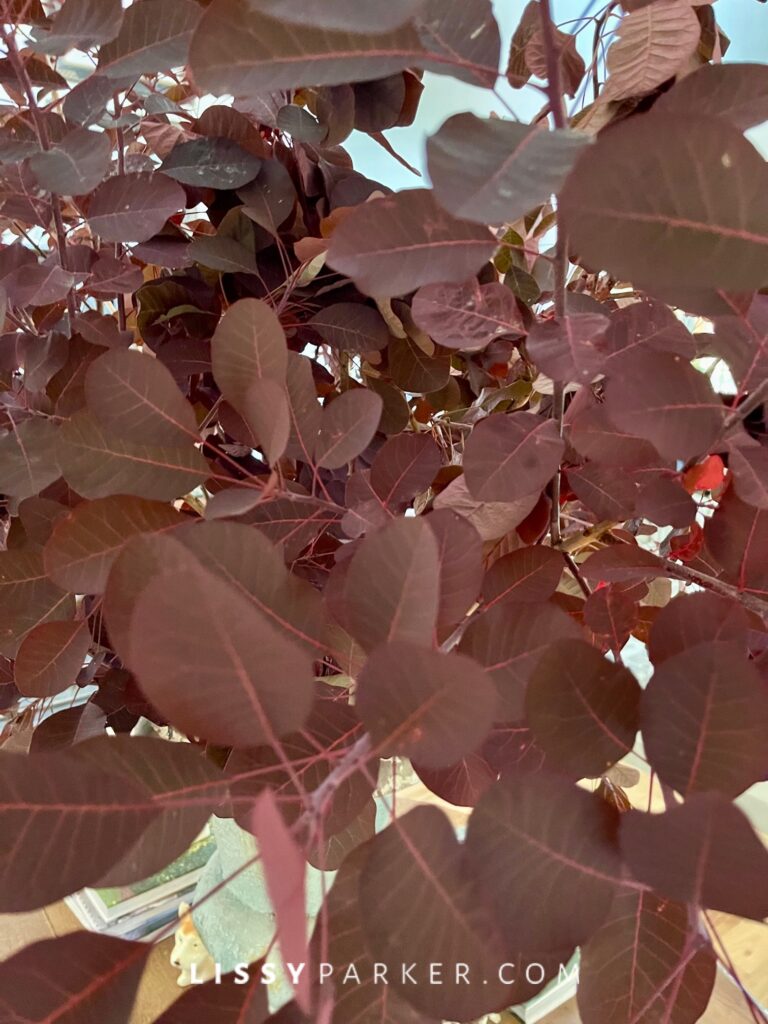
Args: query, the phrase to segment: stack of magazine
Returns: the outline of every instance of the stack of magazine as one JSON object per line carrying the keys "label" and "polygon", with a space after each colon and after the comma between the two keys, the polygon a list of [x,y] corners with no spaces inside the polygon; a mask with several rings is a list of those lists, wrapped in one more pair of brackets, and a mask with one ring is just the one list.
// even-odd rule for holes
{"label": "stack of magazine", "polygon": [[143,881],[119,887],[84,889],[66,898],[66,903],[85,928],[92,931],[127,939],[151,942],[177,917],[179,904],[183,901],[189,902],[201,873],[215,848],[215,842],[207,828],[183,855],[162,871]]}

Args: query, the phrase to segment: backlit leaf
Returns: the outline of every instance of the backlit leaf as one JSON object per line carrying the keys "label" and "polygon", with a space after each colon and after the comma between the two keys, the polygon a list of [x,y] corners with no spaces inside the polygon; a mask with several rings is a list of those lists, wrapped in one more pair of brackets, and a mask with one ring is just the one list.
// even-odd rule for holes
{"label": "backlit leaf", "polygon": [[147,444],[127,440],[103,428],[89,412],[83,411],[70,418],[62,427],[58,435],[57,454],[63,477],[81,496],[88,498],[101,498],[116,493],[130,494],[150,499],[165,501],[181,496],[196,487],[208,475],[208,466],[200,452],[192,443],[171,445]]}
{"label": "backlit leaf", "polygon": [[62,54],[75,47],[82,48],[109,41],[116,36],[120,28],[123,16],[123,12],[120,0],[67,0],[48,30],[37,28],[34,32],[34,49],[39,52],[54,54]]}
{"label": "backlit leaf", "polygon": [[366,536],[353,555],[343,580],[341,592],[333,610],[342,614],[341,623],[367,651],[382,642],[402,641],[427,647],[431,645],[436,626],[439,603],[438,568],[439,555],[437,541],[425,520],[401,518]]}
{"label": "backlit leaf", "polygon": [[56,426],[51,420],[32,418],[17,425],[0,438],[0,490],[21,500],[36,495],[61,475],[55,453]]}
{"label": "backlit leaf", "polygon": [[692,929],[688,907],[665,900],[649,892],[618,894],[607,920],[581,950],[580,983],[577,996],[580,1015],[585,1024],[597,1024],[609,1019],[617,1024],[648,1024],[655,1020],[665,1020],[670,1024],[694,1024],[704,1013],[714,986],[717,966],[715,955],[707,940]]}
{"label": "backlit leaf", "polygon": [[211,343],[213,373],[224,397],[238,409],[244,403],[249,385],[255,380],[266,377],[280,383],[285,381],[288,356],[283,328],[271,308],[261,300],[246,298],[232,305],[219,322]]}
{"label": "backlit leaf", "polygon": [[523,717],[526,688],[539,660],[552,642],[563,639],[577,639],[583,635],[577,623],[557,606],[549,603],[518,605],[511,607],[503,601],[471,622],[458,648],[486,667],[494,680],[502,702],[504,720],[515,721]]}
{"label": "backlit leaf", "polygon": [[372,0],[330,0],[264,0],[253,0],[252,7],[284,21],[304,25],[356,31],[385,32],[398,27],[408,21],[420,8],[419,0],[395,0],[385,12]]}
{"label": "backlit leaf", "polygon": [[623,362],[621,369],[611,376],[606,392],[606,413],[619,429],[650,441],[663,457],[677,459],[687,459],[708,451],[722,431],[726,410],[706,376],[678,357],[659,355],[652,360],[638,356]]}
{"label": "backlit leaf", "polygon": [[85,392],[88,408],[104,429],[133,442],[151,444],[176,445],[195,440],[198,433],[194,411],[181,393],[169,370],[161,362],[131,350],[112,350],[99,357],[88,368],[85,379]]}
{"label": "backlit leaf", "polygon": [[747,646],[747,631],[749,626],[747,614],[736,602],[710,592],[699,592],[679,595],[662,608],[654,620],[648,640],[648,652],[653,664],[658,665],[667,658],[682,653],[698,644],[711,642],[724,643],[746,652]]}
{"label": "backlit leaf", "polygon": [[[768,165],[738,131],[723,122],[698,116],[655,113],[629,119],[601,134],[596,144],[583,152],[560,195],[560,208],[572,251],[594,270],[604,269],[637,285],[745,290],[762,287],[768,277]],[[649,182],[664,182],[664,187],[647,187]]]}
{"label": "backlit leaf", "polygon": [[126,1019],[131,1012],[138,986],[152,945],[81,930],[62,936],[32,943],[4,961],[0,968],[0,1005],[14,1021],[24,1024],[56,1019],[62,1023],[106,1021],[110,1015],[119,1014]]}
{"label": "backlit leaf", "polygon": [[539,660],[529,682],[526,698],[526,718],[538,743],[553,766],[574,777],[595,776],[601,774],[632,749],[639,724],[640,687],[627,669],[604,658],[596,648],[582,641],[563,640],[549,645]]}
{"label": "backlit leaf", "polygon": [[482,587],[485,607],[489,608],[501,601],[527,602],[548,600],[556,590],[565,567],[562,555],[551,548],[539,545],[535,545],[517,550],[497,560],[485,575]]}
{"label": "backlit leaf", "polygon": [[425,490],[431,483],[440,468],[441,462],[440,450],[429,435],[398,434],[388,440],[379,451],[371,466],[371,487],[385,506],[395,507],[404,502],[408,502],[417,494]]}
{"label": "backlit leaf", "polygon": [[732,472],[734,490],[742,502],[760,509],[768,509],[768,448],[748,448],[732,447],[729,457],[729,467]]}
{"label": "backlit leaf", "polygon": [[484,225],[513,222],[559,191],[581,150],[591,142],[583,132],[553,131],[497,118],[481,119],[470,113],[453,115],[427,143],[428,167],[438,201],[452,214]]}
{"label": "backlit leaf", "polygon": [[431,191],[421,189],[401,192],[369,202],[351,212],[338,226],[331,237],[328,260],[330,266],[352,278],[363,293],[378,296],[403,295],[423,285],[441,282],[461,282],[479,269],[491,256],[495,244],[486,228],[453,218],[438,205]]}
{"label": "backlit leaf", "polygon": [[605,359],[603,337],[608,324],[606,318],[599,314],[584,313],[567,316],[560,321],[552,321],[536,324],[529,333],[526,344],[531,359],[541,371],[554,380],[588,382],[602,369]]}
{"label": "backlit leaf", "polygon": [[608,77],[603,93],[605,99],[617,100],[632,96],[639,96],[649,92],[682,70],[698,46],[701,30],[698,18],[690,5],[682,0],[657,0],[652,4],[624,16],[621,20],[615,40],[609,49],[606,58]]}
{"label": "backlit leaf", "polygon": [[730,63],[706,64],[691,74],[685,76],[670,90],[658,98],[657,107],[658,111],[671,111],[723,118],[741,130],[745,130],[762,123],[768,119],[768,70],[764,64]]}
{"label": "backlit leaf", "polygon": [[[393,966],[390,975],[395,990],[422,1011],[441,1018],[446,1014],[468,1020],[503,1003],[509,997],[499,979],[497,965],[507,959],[490,913],[478,901],[470,874],[463,863],[462,848],[448,819],[435,807],[421,807],[410,812],[372,840],[360,880],[360,902],[364,935],[376,961]],[[445,964],[440,985],[429,982],[429,962]],[[458,979],[448,964],[468,964],[469,984]],[[411,976],[417,984],[403,982],[398,964],[415,963]]]}
{"label": "backlit leaf", "polygon": [[379,313],[371,307],[360,303],[338,303],[326,307],[312,317],[310,324],[327,343],[342,350],[362,352],[380,350],[386,347],[390,340],[389,330]]}
{"label": "backlit leaf", "polygon": [[420,41],[429,56],[422,59],[423,66],[434,72],[449,74],[468,84],[492,88],[498,77],[501,41],[499,29],[490,0],[464,0],[462,4],[445,3],[441,0],[424,0],[420,8],[416,24]]}
{"label": "backlit leaf", "polygon": [[69,618],[74,610],[74,603],[71,597],[48,578],[44,568],[42,553],[39,548],[0,551],[0,653],[8,657],[14,658],[23,638],[30,630],[44,622]]}
{"label": "backlit leaf", "polygon": [[[139,782],[77,762],[74,748],[30,757],[18,754],[0,753],[0,819],[3,825],[0,852],[1,905],[4,912],[36,909],[87,885],[95,884],[162,810],[160,805],[153,806],[144,787]],[[66,834],[69,851],[88,848],[88,857],[62,857],[61,845],[55,837]],[[33,863],[36,871],[28,870]]]}

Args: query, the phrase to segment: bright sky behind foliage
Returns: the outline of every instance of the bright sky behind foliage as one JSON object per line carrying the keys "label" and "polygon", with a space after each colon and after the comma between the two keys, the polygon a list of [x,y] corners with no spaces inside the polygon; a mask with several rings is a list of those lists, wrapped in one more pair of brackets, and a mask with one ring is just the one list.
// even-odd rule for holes
{"label": "bright sky behind foliage", "polygon": [[[387,131],[386,135],[396,150],[415,167],[425,170],[425,140],[451,115],[467,110],[482,116],[494,111],[505,117],[511,116],[500,101],[488,90],[463,83],[453,78],[425,73],[424,80],[426,86],[415,123],[411,126]],[[768,62],[768,6],[753,0],[719,0],[716,6],[717,21],[732,41],[726,60],[739,62]],[[353,156],[359,171],[396,189],[421,187],[422,181],[392,159],[368,136],[356,132],[343,144]],[[500,78],[498,91],[522,121],[530,121],[545,102],[543,95],[534,87],[514,91]],[[495,0],[494,9],[502,34],[502,52],[506,58],[511,37],[525,6],[525,0]],[[588,18],[603,8],[601,0],[555,0],[553,5],[556,21],[566,30],[572,30],[567,20],[580,18],[586,11]],[[594,22],[589,22],[582,31],[579,49],[589,64]],[[751,139],[768,157],[768,123],[749,133]],[[571,110],[579,109],[583,102],[577,95],[578,106],[571,100]]]}

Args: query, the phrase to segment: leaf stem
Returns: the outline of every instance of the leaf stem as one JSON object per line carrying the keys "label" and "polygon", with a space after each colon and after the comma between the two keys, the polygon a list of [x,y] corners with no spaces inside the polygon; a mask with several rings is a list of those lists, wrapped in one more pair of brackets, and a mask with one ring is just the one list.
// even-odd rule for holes
{"label": "leaf stem", "polygon": [[[41,148],[47,152],[51,147],[46,121],[38,105],[30,78],[17,46],[13,25],[0,24],[0,34],[7,51],[9,61],[20,86],[26,97]],[[51,191],[51,208],[57,240],[59,261],[62,270],[68,271],[69,267],[66,249],[66,234],[59,195]],[[76,314],[76,307],[74,294],[71,286],[66,296],[71,328]]]}

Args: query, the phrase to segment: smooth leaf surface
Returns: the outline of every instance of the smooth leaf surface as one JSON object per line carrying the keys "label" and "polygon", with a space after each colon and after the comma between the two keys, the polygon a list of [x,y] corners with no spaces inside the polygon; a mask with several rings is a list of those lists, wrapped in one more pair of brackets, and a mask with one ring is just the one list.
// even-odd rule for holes
{"label": "smooth leaf surface", "polygon": [[98,72],[112,79],[137,76],[143,73],[168,70],[185,64],[192,34],[200,18],[199,7],[190,0],[139,0],[125,12],[119,34],[114,40],[101,49]]}
{"label": "smooth leaf surface", "polygon": [[324,408],[314,452],[316,464],[329,469],[338,469],[353,459],[368,447],[378,427],[383,406],[381,398],[367,389],[353,389],[343,393]]}
{"label": "smooth leaf surface", "polygon": [[74,684],[92,642],[89,629],[84,621],[44,622],[31,630],[22,641],[15,659],[14,677],[20,692],[27,697],[49,697],[59,693]]}
{"label": "smooth leaf surface", "polygon": [[[103,182],[91,196],[88,208],[88,220],[92,230],[105,241],[116,242],[143,242],[159,232],[169,217],[185,206],[185,195],[180,185],[160,173],[135,172],[114,176]],[[142,0],[143,4],[154,0]],[[142,5],[137,3],[133,9]]]}
{"label": "smooth leaf surface", "polygon": [[648,93],[681,70],[698,46],[701,30],[699,22],[691,5],[681,0],[656,0],[651,4],[622,17],[615,40],[609,49],[606,58],[608,77],[603,95],[605,99],[617,100]]}
{"label": "smooth leaf surface", "polygon": [[336,270],[352,278],[364,294],[379,296],[403,295],[421,286],[441,282],[461,282],[480,268],[492,254],[494,245],[487,229],[453,217],[440,207],[429,190],[416,189],[373,200],[349,214],[332,233],[327,262]]}
{"label": "smooth leaf surface", "polygon": [[577,998],[581,1017],[585,1024],[609,1019],[617,1024],[629,1024],[664,1019],[671,1024],[694,1024],[706,1009],[714,986],[717,966],[715,954],[708,942],[691,927],[688,907],[659,898],[651,892],[619,894],[616,899],[607,920],[582,950],[580,982]]}
{"label": "smooth leaf surface", "polygon": [[106,133],[97,134],[82,128],[76,128],[62,139],[60,143],[51,149],[34,154],[29,161],[30,169],[40,187],[48,191],[66,195],[80,195],[90,192],[102,182],[110,166],[112,150],[111,141]]}
{"label": "smooth leaf surface", "polygon": [[550,645],[539,660],[529,682],[525,702],[526,718],[538,743],[553,765],[572,777],[595,776],[603,773],[632,749],[639,725],[641,688],[627,669],[604,658],[597,649],[583,641],[563,640]]}
{"label": "smooth leaf surface", "polygon": [[420,288],[413,299],[412,312],[415,323],[438,344],[446,348],[473,351],[484,348],[495,338],[502,335],[517,335],[525,332],[514,297],[508,288],[497,282],[482,285],[475,279],[458,285],[433,284]]}
{"label": "smooth leaf surface", "polygon": [[202,90],[218,95],[225,93],[255,97],[266,92],[293,87],[300,82],[316,86],[333,85],[383,76],[419,63],[424,53],[414,29],[408,25],[380,34],[368,34],[348,30],[303,26],[301,30],[253,9],[245,0],[214,0],[204,12],[190,45],[189,61],[196,82]]}
{"label": "smooth leaf surface", "polygon": [[47,1020],[60,1021],[64,1024],[95,1024],[116,1013],[126,1015],[130,1013],[151,946],[81,930],[70,934],[30,944],[0,965],[0,1006],[10,1019],[25,1024]]}
{"label": "smooth leaf surface", "polygon": [[656,670],[643,695],[641,717],[644,743],[648,759],[663,781],[684,795],[713,789],[733,798],[766,775],[765,737],[768,731],[768,694],[759,673],[731,643],[707,642],[666,658]]}
{"label": "smooth leaf surface", "polygon": [[81,503],[58,521],[44,549],[44,564],[49,577],[61,587],[74,593],[95,594],[103,592],[111,566],[124,546],[132,537],[142,533],[162,533],[172,530],[189,520],[169,504],[120,495]]}
{"label": "smooth leaf surface", "polygon": [[58,461],[64,478],[82,497],[96,499],[116,493],[129,494],[154,500],[167,501],[185,494],[199,484],[208,475],[208,467],[200,452],[191,443],[171,445],[145,444],[125,439],[103,428],[91,414],[84,410],[67,421],[59,432],[57,444]]}
{"label": "smooth leaf surface", "polygon": [[[157,551],[167,550],[175,565],[168,577],[151,580],[139,595],[131,619],[131,665],[150,700],[183,730],[218,743],[250,747],[301,727],[310,708],[312,689],[311,660],[298,645],[284,636],[238,591],[206,570],[190,552],[178,549],[178,542],[166,537],[157,539]],[[208,704],[205,694],[212,696],[214,708]],[[184,595],[195,595],[190,603]]]}
{"label": "smooth leaf surface", "polygon": [[512,502],[535,489],[541,489],[551,479],[559,465],[564,446],[553,421],[528,413],[518,413],[509,416],[499,415],[490,416],[476,426],[465,446],[464,469],[467,486],[473,497],[485,501]]}
{"label": "smooth leaf surface", "polygon": [[[768,172],[765,161],[736,129],[718,121],[690,115],[654,113],[630,119],[608,131],[580,157],[560,196],[560,208],[572,251],[594,270],[604,269],[637,285],[691,288],[753,289],[761,287],[768,278],[768,204],[765,200]],[[646,188],[647,181],[665,181],[664,188]]]}
{"label": "smooth leaf surface", "polygon": [[364,723],[385,756],[395,755],[410,757],[429,768],[446,767],[478,746],[486,736],[495,717],[498,698],[490,676],[468,657],[457,654],[440,654],[403,642],[392,642],[376,648],[369,657],[358,680],[356,707]]}
{"label": "smooth leaf surface", "polygon": [[174,147],[162,163],[160,170],[167,176],[185,184],[201,187],[232,190],[244,186],[256,176],[261,166],[260,159],[244,149],[234,140],[226,138],[208,137],[180,143]]}
{"label": "smooth leaf surface", "polygon": [[622,854],[637,879],[651,886],[657,893],[680,902],[688,902],[761,921],[768,913],[768,852],[743,813],[721,794],[707,793],[690,796],[685,802],[662,814],[653,815],[634,811],[622,816],[621,827]]}
{"label": "smooth leaf surface", "polygon": [[552,131],[497,118],[482,119],[468,113],[454,115],[429,139],[427,147],[428,167],[438,201],[453,215],[483,224],[509,223],[522,216],[560,190],[579,153],[590,141],[586,135],[568,130]]}
{"label": "smooth leaf surface", "polygon": [[618,813],[604,801],[548,773],[511,774],[489,789],[478,803],[470,818],[465,851],[467,866],[488,904],[496,909],[498,923],[508,940],[524,950],[557,951],[569,949],[587,939],[602,923],[610,909],[620,875],[618,844]]}

